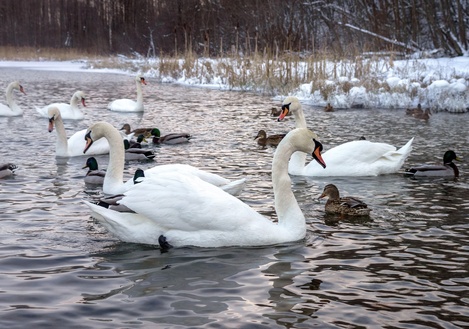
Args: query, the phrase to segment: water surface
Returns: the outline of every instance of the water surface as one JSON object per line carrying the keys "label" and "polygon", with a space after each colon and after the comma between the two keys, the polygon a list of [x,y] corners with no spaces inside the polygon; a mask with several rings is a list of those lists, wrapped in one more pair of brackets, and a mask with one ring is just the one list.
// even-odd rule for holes
{"label": "water surface", "polygon": [[[468,147],[467,114],[435,113],[428,123],[407,117],[404,110],[341,110],[327,114],[318,108],[304,105],[309,127],[317,132],[326,148],[364,136],[370,140],[390,143],[399,147],[415,136],[414,149],[405,165],[440,162],[444,151],[451,148],[466,160],[459,164],[462,176],[458,179],[412,180],[397,174],[375,177],[349,177],[335,178],[293,177],[293,188],[307,219],[308,239],[296,243],[258,248],[182,248],[163,253],[153,246],[123,243],[114,238],[92,219],[82,200],[94,199],[103,194],[99,188],[84,185],[83,179],[86,157],[55,159],[55,132],[47,133],[48,120],[36,114],[35,107],[59,101],[67,102],[76,90],[84,90],[88,95],[85,121],[65,122],[68,134],[87,127],[95,121],[104,120],[119,128],[126,122],[134,126],[157,126],[162,133],[186,131],[194,135],[192,142],[186,145],[154,147],[157,155],[155,162],[126,163],[125,178],[130,178],[135,169],[170,163],[188,163],[230,178],[249,177],[249,184],[240,199],[275,221],[270,169],[274,148],[259,149],[253,139],[260,128],[272,133],[286,132],[294,126],[292,118],[280,124],[270,114],[270,108],[280,103],[260,95],[158,84],[150,78],[144,89],[146,111],[142,114],[126,114],[107,111],[106,104],[117,97],[135,98],[133,77],[115,74],[75,73],[1,69],[0,84],[4,88],[12,80],[20,80],[28,95],[17,95],[18,102],[25,110],[24,117],[0,118],[1,162],[13,161],[20,167],[13,178],[0,180],[0,328],[49,328],[57,326],[65,328],[308,328],[323,328],[456,328],[469,326],[469,215],[468,167],[466,151]],[[370,220],[338,220],[323,213],[324,202],[318,202],[317,197],[328,182],[336,184],[343,194],[359,196],[373,208]],[[108,156],[97,156],[100,166],[107,168]]]}

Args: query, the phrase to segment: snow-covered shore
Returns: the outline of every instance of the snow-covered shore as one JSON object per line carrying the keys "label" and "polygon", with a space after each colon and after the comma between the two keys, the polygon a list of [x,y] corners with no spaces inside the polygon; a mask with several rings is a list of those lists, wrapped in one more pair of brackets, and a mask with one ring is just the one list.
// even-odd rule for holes
{"label": "snow-covered shore", "polygon": [[[289,95],[295,95],[304,102],[312,105],[323,106],[328,103],[337,108],[361,107],[366,108],[402,108],[415,107],[419,102],[425,108],[429,107],[432,111],[469,112],[469,57],[453,58],[423,59],[397,60],[390,64],[383,61],[383,65],[376,65],[372,71],[372,76],[360,80],[352,77],[353,72],[347,76],[342,76],[337,72],[338,68],[337,63],[328,68],[328,77],[321,82],[322,86],[327,85],[330,92],[325,100],[319,86],[315,86],[312,82],[300,85]],[[85,60],[73,61],[0,61],[0,67],[6,67],[22,69],[47,70],[75,72],[82,71],[91,71],[99,73],[111,73],[136,74],[128,68],[152,67],[141,72],[145,76],[157,78],[163,82],[221,89],[233,89],[225,83],[226,77],[214,75],[198,78],[190,77],[182,71],[177,78],[161,74],[158,70],[158,59],[145,60],[144,66],[141,59],[123,59],[133,64],[122,69],[116,68],[93,68],[92,63]],[[212,59],[198,59],[197,65],[202,66],[209,61],[213,68],[220,62]],[[297,70],[307,70],[307,66],[298,65]],[[287,95],[274,95],[274,99],[281,99]],[[342,88],[346,83],[349,88]]]}

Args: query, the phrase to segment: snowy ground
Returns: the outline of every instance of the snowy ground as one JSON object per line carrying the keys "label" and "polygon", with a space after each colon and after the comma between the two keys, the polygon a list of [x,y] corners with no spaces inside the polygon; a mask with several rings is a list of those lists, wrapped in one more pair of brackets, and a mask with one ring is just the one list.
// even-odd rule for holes
{"label": "snowy ground", "polygon": [[[311,83],[301,85],[291,94],[296,96],[305,103],[322,106],[329,102],[336,108],[364,107],[369,108],[377,107],[382,108],[403,108],[414,107],[420,102],[424,108],[428,107],[433,111],[465,112],[469,110],[469,57],[457,57],[459,58],[415,59],[394,61],[392,66],[385,62],[372,71],[374,75],[368,79],[373,82],[374,86],[367,89],[364,85],[368,82],[341,76],[335,79],[329,79],[324,82],[331,86],[332,91],[329,95],[328,99],[324,99],[318,89]],[[42,70],[67,71],[71,72],[82,71],[107,72],[129,74],[137,73],[116,69],[90,69],[87,61],[67,61],[63,62],[53,61],[0,61],[0,67],[9,67]],[[157,77],[164,82],[175,83],[222,89],[230,89],[229,86],[223,85],[224,77],[213,76],[210,80],[204,79],[185,78],[183,73],[178,79],[161,76],[157,70],[151,69],[142,74],[151,77]],[[341,87],[346,82],[354,87],[344,92]],[[274,99],[282,99],[287,95],[276,95]],[[205,60],[216,66],[216,61],[212,59]],[[201,59],[198,65],[203,65],[204,59]],[[139,67],[137,63],[132,67]]]}

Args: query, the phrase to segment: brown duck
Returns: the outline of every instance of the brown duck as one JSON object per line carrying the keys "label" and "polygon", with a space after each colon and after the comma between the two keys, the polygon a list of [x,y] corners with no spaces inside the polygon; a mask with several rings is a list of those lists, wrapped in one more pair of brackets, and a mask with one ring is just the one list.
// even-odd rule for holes
{"label": "brown duck", "polygon": [[267,136],[265,130],[259,130],[259,132],[258,133],[254,139],[258,139],[257,140],[258,145],[263,146],[277,146],[280,142],[286,135],[287,134],[278,134]]}
{"label": "brown duck", "polygon": [[325,207],[326,213],[330,214],[334,214],[352,216],[369,216],[371,209],[362,201],[356,198],[348,196],[349,197],[340,197],[339,191],[334,184],[329,184],[324,187],[323,193],[318,197],[321,198],[328,197]]}
{"label": "brown duck", "polygon": [[325,112],[334,112],[334,110],[333,106],[329,103],[328,102],[324,109]]}

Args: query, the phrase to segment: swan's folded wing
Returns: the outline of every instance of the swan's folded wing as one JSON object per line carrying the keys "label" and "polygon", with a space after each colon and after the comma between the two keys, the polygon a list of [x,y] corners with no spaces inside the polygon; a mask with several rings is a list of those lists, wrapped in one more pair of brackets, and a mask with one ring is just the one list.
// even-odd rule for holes
{"label": "swan's folded wing", "polygon": [[259,214],[243,202],[215,186],[204,181],[197,177],[188,175],[182,175],[174,172],[159,175],[156,179],[147,177],[143,181],[124,193],[125,197],[119,202],[137,213],[147,217],[166,230],[175,229],[185,231],[207,230],[216,231],[228,231],[237,229],[241,226],[249,226],[249,222],[257,217],[267,221],[270,221]]}
{"label": "swan's folded wing", "polygon": [[[75,132],[68,140],[68,149],[72,150],[78,154],[83,154],[83,150],[86,144],[85,137],[86,133],[86,129]],[[109,153],[110,147],[108,142],[105,138],[101,138],[94,142],[89,149],[86,154],[88,155],[105,154]]]}

